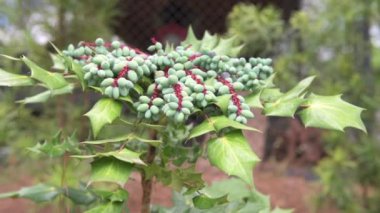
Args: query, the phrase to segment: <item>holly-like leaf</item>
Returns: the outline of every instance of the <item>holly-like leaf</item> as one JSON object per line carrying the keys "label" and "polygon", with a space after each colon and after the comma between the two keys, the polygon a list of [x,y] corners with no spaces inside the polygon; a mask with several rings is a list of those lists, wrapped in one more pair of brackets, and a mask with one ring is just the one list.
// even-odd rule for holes
{"label": "holly-like leaf", "polygon": [[109,203],[102,204],[86,211],[84,212],[87,213],[121,213],[123,209],[123,202],[107,202]]}
{"label": "holly-like leaf", "polygon": [[[306,101],[303,97],[307,88],[309,87],[313,80],[314,80],[315,76],[311,76],[301,81],[294,87],[290,90],[284,94],[279,93],[275,101],[271,102],[267,102],[264,106],[264,114],[268,116],[276,116],[289,117],[293,117],[300,105],[304,103]],[[277,93],[278,91],[272,89],[272,92]],[[275,95],[271,94],[272,98]]]}
{"label": "holly-like leaf", "polygon": [[245,100],[246,104],[253,108],[263,108],[263,106],[261,102],[260,98],[262,91],[261,89],[260,91],[250,94],[249,95],[245,97]]}
{"label": "holly-like leaf", "polygon": [[272,116],[289,117],[293,117],[300,105],[305,102],[305,99],[296,97],[295,98],[289,99],[280,99],[277,101],[273,103],[269,103],[265,104],[264,110],[264,114],[267,116]]}
{"label": "holly-like leaf", "polygon": [[127,181],[132,171],[133,165],[129,163],[124,162],[112,157],[103,157],[101,158],[95,159],[91,164],[91,174],[90,183],[97,182],[111,182],[119,184],[122,188]]}
{"label": "holly-like leaf", "polygon": [[281,97],[282,99],[286,100],[302,96],[302,94],[304,94],[307,88],[308,88],[315,78],[315,76],[310,76],[300,81],[297,85],[287,92]]}
{"label": "holly-like leaf", "polygon": [[227,112],[228,107],[231,97],[231,95],[222,95],[224,96],[219,96],[216,98],[216,102],[215,103],[221,110],[225,115]]}
{"label": "holly-like leaf", "polygon": [[24,198],[29,199],[35,202],[40,202],[51,201],[61,193],[63,191],[59,188],[45,184],[36,184],[38,185],[27,187],[22,188],[18,191],[14,192],[10,192],[2,194],[0,194],[0,199],[5,198]]}
{"label": "holly-like leaf", "polygon": [[53,62],[53,64],[52,69],[59,70],[65,70],[66,68],[65,64],[65,60],[58,54],[54,54],[50,53],[50,56]]}
{"label": "holly-like leaf", "polygon": [[234,175],[239,177],[247,183],[252,185],[252,174],[254,165],[260,160],[256,155],[251,149],[246,139],[240,130],[237,130],[226,134],[222,137],[211,139],[208,143],[207,151],[208,153],[208,159],[210,160],[211,164],[217,167],[229,175]]}
{"label": "holly-like leaf", "polygon": [[58,73],[53,73],[46,70],[40,67],[36,64],[27,58],[28,57],[23,56],[21,59],[31,70],[31,77],[43,83],[50,89],[52,90],[62,88],[68,85],[68,83],[64,78],[62,74]]}
{"label": "holly-like leaf", "polygon": [[211,132],[218,132],[223,129],[229,127],[237,129],[245,130],[258,131],[257,129],[250,127],[235,121],[231,120],[224,116],[214,116],[216,117],[212,117],[208,118],[202,123],[196,126],[192,129],[188,138],[189,139],[205,134]]}
{"label": "holly-like leaf", "polygon": [[139,137],[132,133],[128,133],[128,134],[120,136],[114,138],[98,140],[90,141],[85,141],[81,143],[96,145],[101,144],[111,143],[115,143],[125,141],[125,142],[130,141],[138,141],[149,144],[153,146],[158,146],[163,142],[160,140],[147,139]]}
{"label": "holly-like leaf", "polygon": [[74,72],[76,76],[77,76],[79,80],[83,90],[84,90],[85,86],[84,76],[84,72],[82,67],[83,66],[73,60],[71,60],[71,67],[70,71]]}
{"label": "holly-like leaf", "polygon": [[120,116],[122,108],[122,104],[119,102],[112,99],[107,98],[103,98],[96,103],[90,111],[85,114],[85,116],[89,117],[91,124],[94,136],[95,138],[104,125],[112,123],[114,120]]}
{"label": "holly-like leaf", "polygon": [[202,195],[195,196],[193,199],[193,203],[196,208],[201,209],[209,209],[217,205],[223,204],[228,202],[227,197],[227,195],[215,198],[212,198],[206,195],[202,194]]}
{"label": "holly-like leaf", "polygon": [[104,157],[113,157],[122,161],[134,164],[146,165],[145,164],[140,158],[141,153],[138,153],[125,148],[121,150],[120,150],[103,153],[97,153],[93,155],[72,155],[71,157],[80,158],[87,159],[85,158]]}
{"label": "holly-like leaf", "polygon": [[366,129],[360,117],[361,113],[364,109],[351,104],[342,100],[341,95],[329,96],[323,96],[312,94],[307,98],[307,102],[303,105],[306,107],[299,113],[304,124],[308,127],[315,127],[336,130],[343,131],[347,127],[351,127],[359,129],[366,132]]}
{"label": "holly-like leaf", "polygon": [[65,86],[62,88],[51,90],[45,91],[41,93],[37,94],[33,96],[27,97],[24,99],[16,101],[19,103],[26,104],[39,103],[47,101],[49,98],[60,95],[69,94],[73,92],[74,86],[73,84],[67,84],[69,85]]}
{"label": "holly-like leaf", "polygon": [[179,191],[184,187],[188,189],[188,193],[192,193],[203,188],[204,186],[204,182],[202,178],[202,174],[195,171],[194,168],[190,167],[185,169],[183,168],[175,170],[170,171],[171,178],[170,181],[170,185],[174,190]]}
{"label": "holly-like leaf", "polygon": [[19,86],[30,86],[34,84],[34,80],[27,76],[10,73],[0,69],[0,86],[14,87]]}
{"label": "holly-like leaf", "polygon": [[88,205],[94,202],[97,198],[93,193],[88,190],[84,188],[80,189],[72,188],[73,187],[69,187],[64,190],[64,195],[76,204],[81,205]]}
{"label": "holly-like leaf", "polygon": [[238,37],[232,37],[222,38],[216,35],[212,35],[207,31],[205,31],[205,32],[202,39],[198,40],[194,33],[193,28],[189,27],[186,38],[185,40],[181,42],[181,45],[189,48],[193,50],[193,51],[197,51],[200,52],[204,50],[213,52],[219,55],[237,56],[243,47],[242,45],[236,45],[235,41]]}

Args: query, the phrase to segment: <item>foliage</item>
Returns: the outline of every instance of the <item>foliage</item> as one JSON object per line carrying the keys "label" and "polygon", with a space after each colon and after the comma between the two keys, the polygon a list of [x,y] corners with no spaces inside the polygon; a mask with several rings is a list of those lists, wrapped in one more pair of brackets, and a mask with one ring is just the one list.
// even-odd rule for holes
{"label": "foliage", "polygon": [[229,35],[233,35],[239,44],[243,45],[243,50],[239,53],[243,56],[258,55],[269,56],[274,54],[277,45],[283,36],[284,24],[279,11],[273,7],[267,7],[261,8],[252,4],[244,3],[238,3],[229,14],[227,21]]}
{"label": "foliage", "polygon": [[[242,129],[256,130],[244,125],[248,119],[253,117],[248,104],[263,106],[265,114],[292,117],[296,113],[306,114],[302,118],[305,124],[329,129],[342,130],[347,127],[353,127],[366,131],[360,120],[361,109],[336,97],[310,95],[307,89],[313,78],[306,78],[288,92],[280,92],[272,83],[272,70],[270,66],[271,59],[253,58],[235,58],[231,49],[239,48],[230,44],[229,39],[206,34],[200,42],[190,33],[184,45],[165,50],[161,43],[154,41],[148,49],[153,54],[149,54],[116,41],[109,43],[99,39],[94,42],[80,42],[77,47],[70,45],[64,52],[57,49],[60,66],[64,64],[64,73],[47,71],[24,56],[20,60],[31,69],[31,75],[24,77],[35,86],[43,86],[49,94],[48,98],[58,95],[70,94],[69,86],[82,88],[86,92],[93,91],[103,95],[86,115],[90,120],[93,131],[93,138],[78,145],[73,144],[73,139],[61,139],[61,143],[56,142],[59,135],[48,142],[35,146],[32,150],[47,154],[52,157],[63,155],[64,159],[92,158],[88,189],[74,188],[70,197],[66,189],[74,186],[39,185],[26,189],[39,194],[53,190],[55,196],[44,196],[38,201],[53,200],[58,192],[78,204],[91,204],[93,208],[87,212],[121,212],[129,195],[123,187],[128,180],[131,172],[136,171],[142,174],[142,185],[144,192],[143,212],[149,212],[149,192],[154,176],[158,180],[178,191],[183,188],[185,197],[190,194],[206,191],[191,198],[190,208],[196,210],[224,209],[224,204],[232,198],[225,193],[209,196],[200,175],[191,165],[207,150],[207,157],[212,164],[229,175],[239,177],[251,190],[238,189],[248,196],[238,198],[237,204],[229,203],[230,208],[243,212],[255,209],[259,212],[271,212],[267,198],[252,190],[252,171],[259,159],[252,151],[247,140],[242,133]],[[120,121],[127,132],[120,136],[102,137],[103,129]],[[210,132],[210,138],[205,147],[195,143],[187,148],[183,145],[192,137],[200,136]],[[23,86],[16,77],[0,79],[0,85]],[[349,120],[344,117],[337,117],[331,110],[339,112],[338,108],[344,108],[346,112],[352,114]],[[4,197],[26,197],[21,191],[0,195]],[[193,115],[203,119],[202,129],[192,122]],[[329,125],[319,119],[322,115],[335,121],[335,125]],[[248,98],[238,94],[237,90],[248,91]],[[283,110],[282,104],[292,105],[293,110]],[[46,101],[46,97],[36,101]],[[278,209],[273,212],[282,212]],[[132,128],[126,127],[132,124]]]}
{"label": "foliage", "polygon": [[[317,170],[324,188],[324,193],[320,200],[336,204],[343,212],[360,212],[373,209],[377,202],[371,202],[377,198],[378,188],[374,185],[368,186],[360,177],[366,177],[370,179],[379,179],[376,156],[372,154],[366,156],[359,154],[364,150],[372,150],[375,154],[378,141],[378,124],[375,120],[375,115],[378,111],[379,94],[378,37],[372,30],[378,28],[379,14],[379,1],[373,0],[360,2],[332,0],[325,0],[321,1],[303,1],[303,6],[301,10],[293,13],[283,32],[279,37],[274,35],[278,43],[262,53],[272,52],[276,58],[273,65],[277,73],[278,87],[286,88],[308,75],[317,75],[319,80],[315,82],[314,87],[316,91],[322,94],[334,91],[342,91],[344,97],[356,104],[360,103],[367,109],[364,113],[364,122],[371,133],[369,138],[361,136],[354,132],[346,135],[338,135],[334,133],[327,133],[325,139],[325,146],[329,156],[318,165]],[[285,28],[275,19],[271,20],[269,24],[262,24],[258,31],[259,21],[258,17],[265,17],[265,8],[260,9],[250,4],[252,14],[240,15],[234,11],[243,10],[237,6],[229,16],[230,18],[228,31],[239,29],[238,39],[246,41],[252,52],[258,51],[260,55],[263,49],[254,45],[265,43],[265,38],[272,39],[272,33],[266,33],[266,37],[256,41],[246,39],[257,35],[254,31],[267,32],[277,25],[275,32],[280,32]],[[361,192],[355,189],[358,185],[362,188],[370,188],[368,196],[361,196]],[[252,20],[253,26],[246,24],[240,20]],[[321,118],[320,119],[332,126],[336,123]],[[330,97],[332,102],[338,101],[338,96]],[[292,105],[286,104],[285,109],[292,110]],[[372,167],[371,173],[361,168]],[[301,113],[301,118],[307,115],[307,110]],[[257,98],[251,98],[258,107]],[[338,111],[333,110],[326,113],[334,112],[338,115]],[[355,141],[348,144],[347,141]],[[361,167],[357,166],[360,161]],[[363,123],[358,125],[364,127]],[[347,115],[342,108],[342,112]]]}

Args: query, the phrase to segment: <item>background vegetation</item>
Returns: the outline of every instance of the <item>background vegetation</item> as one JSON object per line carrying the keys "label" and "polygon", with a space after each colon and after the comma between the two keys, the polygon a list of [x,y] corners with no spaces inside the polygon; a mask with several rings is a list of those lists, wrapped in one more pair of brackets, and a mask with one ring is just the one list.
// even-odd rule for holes
{"label": "background vegetation", "polygon": [[[367,137],[354,130],[346,134],[336,132],[324,134],[324,146],[327,156],[314,168],[324,189],[316,199],[317,209],[325,205],[334,205],[343,212],[379,212],[380,180],[379,98],[380,66],[380,6],[378,0],[356,1],[322,0],[317,2],[305,0],[302,9],[292,15],[289,21],[283,20],[279,9],[272,7],[260,7],[245,3],[236,5],[228,16],[226,34],[235,35],[244,46],[242,56],[254,55],[264,57],[274,57],[275,69],[277,73],[276,84],[283,88],[288,88],[307,75],[318,75],[318,80],[312,85],[319,94],[330,94],[338,90],[345,94],[344,98],[355,104],[365,108],[365,121],[369,133]],[[60,47],[83,40],[94,40],[97,36],[110,39],[114,36],[112,29],[114,18],[121,13],[116,7],[117,1],[93,1],[89,0],[79,1],[52,0],[26,1],[0,1],[0,15],[7,24],[0,28],[0,53],[17,56],[25,53],[41,65],[47,67],[52,66],[49,53],[50,48],[46,41],[51,41]],[[83,124],[80,107],[89,106],[92,101],[92,95],[83,101],[74,96],[68,101],[58,97],[53,103],[33,105],[21,105],[13,103],[33,92],[20,89],[16,91],[0,90],[0,161],[3,165],[2,173],[23,171],[27,177],[33,175],[37,179],[46,179],[46,176],[38,175],[41,167],[46,168],[56,165],[49,173],[56,177],[48,181],[61,182],[61,162],[47,161],[45,157],[37,161],[36,165],[30,167],[30,158],[41,158],[33,153],[33,149],[24,149],[35,146],[36,142],[51,138],[58,126],[65,130],[62,134],[66,136],[74,130],[72,124]],[[0,68],[22,73],[27,72],[26,68],[0,57]],[[88,126],[82,125],[81,129],[76,129],[75,141],[87,138]],[[66,181],[79,176],[78,168],[70,170],[76,165],[67,165]],[[36,39],[36,34],[43,35],[41,40]],[[3,175],[0,180],[7,178]]]}

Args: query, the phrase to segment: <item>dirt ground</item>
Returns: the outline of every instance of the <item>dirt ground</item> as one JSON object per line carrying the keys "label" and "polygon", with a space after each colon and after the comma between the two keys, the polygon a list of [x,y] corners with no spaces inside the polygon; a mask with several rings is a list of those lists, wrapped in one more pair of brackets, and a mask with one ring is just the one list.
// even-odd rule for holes
{"label": "dirt ground", "polygon": [[[312,198],[318,193],[320,186],[317,182],[311,182],[301,175],[290,175],[279,165],[268,164],[260,165],[254,172],[254,178],[255,184],[259,191],[270,196],[271,202],[274,207],[289,208],[293,208],[295,213],[308,213],[312,212]],[[130,194],[128,205],[132,213],[138,213],[140,209],[141,190],[140,183],[140,178],[138,174],[132,174],[131,181],[125,186]],[[32,212],[36,211],[31,210],[35,204],[27,200],[4,199],[6,200],[0,200],[0,213],[7,212],[17,213]],[[207,160],[200,159],[197,165],[197,170],[203,173],[204,179],[209,183],[215,180],[220,180],[228,177],[210,165]],[[165,206],[171,206],[171,190],[159,183],[155,183],[152,196],[154,204],[159,204]],[[250,140],[253,149],[261,158],[263,149],[264,139],[262,133],[252,132],[245,133]],[[16,179],[14,183],[0,184],[0,192],[15,190],[21,187],[30,185],[33,181],[25,177]],[[250,125],[264,132],[266,127],[266,121],[262,116],[258,116]],[[338,212],[334,210],[324,210],[323,213],[332,213]],[[51,212],[47,209],[40,209],[37,212]],[[254,113],[257,115],[260,113]]]}

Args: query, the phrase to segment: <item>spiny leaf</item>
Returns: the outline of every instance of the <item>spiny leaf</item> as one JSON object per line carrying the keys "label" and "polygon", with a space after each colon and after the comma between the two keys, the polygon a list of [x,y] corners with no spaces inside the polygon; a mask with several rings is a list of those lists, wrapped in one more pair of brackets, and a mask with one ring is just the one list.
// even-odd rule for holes
{"label": "spiny leaf", "polygon": [[223,129],[229,127],[237,129],[245,130],[258,131],[257,129],[250,127],[235,121],[231,120],[224,116],[214,116],[216,117],[212,117],[208,118],[202,123],[196,126],[192,129],[188,138],[189,139],[205,134],[209,132],[218,132]]}
{"label": "spiny leaf", "polygon": [[48,88],[52,90],[62,88],[68,85],[68,83],[64,78],[62,74],[58,73],[53,73],[46,70],[40,67],[26,57],[24,55],[21,59],[31,70],[31,77],[45,84]]}
{"label": "spiny leaf", "polygon": [[17,86],[30,86],[34,84],[34,82],[31,78],[27,76],[10,73],[0,69],[0,86],[14,87]]}
{"label": "spiny leaf", "polygon": [[227,195],[215,198],[208,197],[208,196],[203,194],[201,195],[195,196],[193,199],[194,206],[198,208],[199,209],[209,209],[217,205],[223,204],[228,202],[227,197]]}
{"label": "spiny leaf", "polygon": [[125,148],[124,149],[116,151],[114,151],[103,153],[97,153],[93,155],[72,155],[71,157],[80,158],[87,159],[85,158],[104,157],[113,157],[122,161],[129,163],[144,165],[146,164],[140,159],[140,157],[141,153],[138,153]]}
{"label": "spiny leaf", "polygon": [[[277,94],[281,96],[278,96],[276,101],[272,102],[265,103],[264,108],[264,114],[268,116],[274,116],[293,117],[299,106],[305,102],[305,100],[303,97],[306,90],[310,85],[314,79],[315,77],[316,76],[311,76],[301,81],[294,87],[290,90],[284,94]],[[273,92],[277,93],[277,91],[273,89]]]}
{"label": "spiny leaf", "polygon": [[4,194],[0,194],[0,198],[26,198],[31,200],[35,202],[40,202],[51,201],[56,197],[62,192],[62,190],[56,187],[45,184],[36,184],[38,185],[27,187],[22,188],[18,191],[5,193]]}
{"label": "spiny leaf", "polygon": [[102,204],[86,211],[84,212],[87,213],[121,213],[123,210],[123,203],[121,202],[109,202],[105,204]]}
{"label": "spiny leaf", "polygon": [[353,127],[361,130],[366,132],[366,128],[361,119],[361,113],[364,109],[351,104],[342,100],[341,95],[331,96],[321,96],[312,94],[307,98],[307,102],[303,105],[306,107],[299,113],[304,124],[308,127],[314,127],[330,129],[342,131],[347,127]]}
{"label": "spiny leaf", "polygon": [[253,108],[263,108],[263,106],[261,102],[260,98],[262,91],[261,89],[260,91],[253,93],[245,97],[245,100],[246,104]]}
{"label": "spiny leaf", "polygon": [[136,135],[132,133],[128,133],[128,134],[120,136],[114,138],[98,140],[90,141],[85,141],[81,143],[96,145],[99,144],[113,143],[125,141],[130,141],[134,140],[142,142],[147,143],[153,146],[158,146],[163,142],[160,140],[144,139],[144,138],[136,136]]}
{"label": "spiny leaf", "polygon": [[127,181],[132,171],[133,166],[129,163],[124,162],[112,157],[103,157],[101,158],[95,159],[91,164],[91,171],[90,184],[94,182],[111,182],[119,184],[120,186],[124,186],[124,185]]}
{"label": "spiny leaf", "polygon": [[205,32],[202,39],[198,40],[195,35],[193,29],[189,26],[188,32],[186,38],[182,43],[181,41],[181,45],[186,46],[195,51],[196,51],[200,52],[205,50],[208,51],[215,52],[215,53],[220,55],[237,56],[242,48],[244,46],[238,45],[235,43],[236,37],[232,37],[222,38],[216,35],[212,35],[207,31],[205,31]]}
{"label": "spiny leaf", "polygon": [[211,139],[208,143],[207,151],[208,153],[208,157],[212,165],[217,167],[229,175],[234,175],[239,177],[247,183],[251,185],[253,180],[252,174],[254,165],[260,160],[252,151],[248,143],[241,131],[237,130],[226,134],[222,137]]}
{"label": "spiny leaf", "polygon": [[19,100],[16,102],[24,104],[38,103],[47,101],[50,98],[55,96],[67,94],[72,93],[74,86],[73,84],[68,84],[68,85],[62,88],[51,90],[45,91],[41,93],[37,94],[33,96],[28,97],[22,100]]}
{"label": "spiny leaf", "polygon": [[107,98],[103,98],[96,103],[90,111],[85,114],[85,116],[89,117],[91,124],[94,136],[95,138],[104,125],[112,123],[114,120],[120,116],[122,108],[122,104],[112,99]]}

